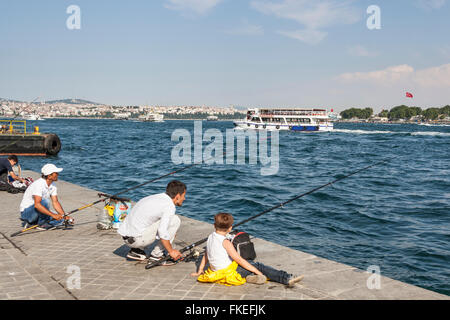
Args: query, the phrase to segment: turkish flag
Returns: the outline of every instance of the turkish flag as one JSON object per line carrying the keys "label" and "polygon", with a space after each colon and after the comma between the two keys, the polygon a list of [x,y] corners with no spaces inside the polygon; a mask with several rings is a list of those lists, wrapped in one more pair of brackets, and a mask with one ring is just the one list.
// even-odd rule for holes
{"label": "turkish flag", "polygon": [[406,92],[406,97],[409,98],[413,98],[413,94],[409,93],[411,92]]}

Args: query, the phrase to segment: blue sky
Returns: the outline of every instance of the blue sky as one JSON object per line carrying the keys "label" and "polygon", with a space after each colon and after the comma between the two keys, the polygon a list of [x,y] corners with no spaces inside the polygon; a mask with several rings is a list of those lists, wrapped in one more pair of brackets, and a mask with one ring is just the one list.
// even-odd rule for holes
{"label": "blue sky", "polygon": [[[38,97],[45,100],[73,97],[117,105],[213,105],[325,107],[341,110],[350,107],[372,107],[377,110],[403,104],[426,107],[450,104],[450,0],[398,0],[394,1],[330,0],[138,0],[131,1],[81,0],[26,1],[0,1],[0,97],[30,101]],[[65,22],[71,15],[65,12],[70,5],[78,5],[81,11],[81,30],[68,30]],[[368,30],[366,22],[370,15],[366,11],[370,5],[377,5],[381,11],[381,30]],[[405,98],[405,91],[414,93],[414,99]]]}

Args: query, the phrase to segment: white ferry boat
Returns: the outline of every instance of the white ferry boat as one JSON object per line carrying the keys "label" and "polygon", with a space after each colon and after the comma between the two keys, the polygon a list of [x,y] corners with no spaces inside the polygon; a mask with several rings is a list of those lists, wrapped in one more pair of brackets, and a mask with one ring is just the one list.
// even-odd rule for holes
{"label": "white ferry boat", "polygon": [[281,130],[304,131],[333,131],[333,124],[326,109],[305,109],[295,108],[277,109],[255,108],[253,109],[248,109],[247,114],[245,119],[240,121],[234,121],[235,127],[246,129]]}
{"label": "white ferry boat", "polygon": [[143,115],[138,117],[139,120],[147,122],[163,122],[164,116],[163,114],[153,113],[149,113],[145,115]]}
{"label": "white ferry boat", "polygon": [[218,117],[213,115],[211,115],[207,117],[207,121],[218,121]]}
{"label": "white ferry boat", "polygon": [[44,120],[40,115],[36,114],[23,114],[21,118],[25,120],[30,120],[34,121],[38,120],[39,121]]}

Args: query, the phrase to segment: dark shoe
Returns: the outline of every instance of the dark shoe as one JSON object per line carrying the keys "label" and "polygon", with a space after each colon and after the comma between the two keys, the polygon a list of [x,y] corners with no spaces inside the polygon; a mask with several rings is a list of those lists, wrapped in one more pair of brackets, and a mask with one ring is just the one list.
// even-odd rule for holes
{"label": "dark shoe", "polygon": [[38,230],[51,230],[56,229],[57,226],[52,225],[48,223],[43,223],[45,224],[40,225],[37,227],[35,228]]}
{"label": "dark shoe", "polygon": [[127,258],[134,260],[142,261],[146,259],[146,254],[144,250],[137,248],[132,248],[127,255]]}
{"label": "dark shoe", "polygon": [[31,224],[24,220],[22,220],[21,227],[22,225],[23,229],[27,229],[36,225],[36,223],[32,224]]}
{"label": "dark shoe", "polygon": [[[161,266],[171,266],[177,264],[180,260],[180,259],[175,261],[171,258],[168,259],[164,261],[162,261],[158,264]],[[167,256],[159,257],[150,256],[149,259],[149,263],[156,262],[157,262],[165,258]]]}
{"label": "dark shoe", "polygon": [[288,286],[291,287],[295,285],[295,283],[299,282],[305,277],[302,275],[291,275],[290,280],[289,278]]}
{"label": "dark shoe", "polygon": [[267,277],[263,275],[258,275],[254,274],[256,275],[250,275],[246,277],[246,278],[247,283],[249,283],[261,285],[267,282]]}

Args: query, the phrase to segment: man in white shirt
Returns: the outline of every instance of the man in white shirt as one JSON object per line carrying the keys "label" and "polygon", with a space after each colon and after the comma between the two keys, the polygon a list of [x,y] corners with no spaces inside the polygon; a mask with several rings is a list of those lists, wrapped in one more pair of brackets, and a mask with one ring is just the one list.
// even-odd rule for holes
{"label": "man in white shirt", "polygon": [[157,243],[148,259],[157,261],[164,257],[164,248],[172,259],[165,261],[161,264],[168,265],[174,264],[176,260],[181,259],[181,253],[172,246],[176,233],[180,226],[181,222],[178,216],[175,215],[176,206],[181,206],[185,199],[186,191],[186,185],[180,181],[174,180],[169,183],[166,188],[166,192],[145,197],[137,202],[120,226],[118,232],[123,238],[126,245],[131,248],[126,258],[142,261],[146,259],[146,254],[144,249],[156,240]]}
{"label": "man in white shirt", "polygon": [[[58,174],[64,169],[58,168],[52,164],[46,164],[41,168],[42,177],[31,184],[27,189],[24,194],[22,201],[20,205],[21,219],[24,223],[24,226],[38,224],[37,230],[47,230],[55,228],[60,225],[62,225],[63,219],[69,220],[69,217],[64,217],[65,213],[57,197],[57,189],[54,182],[58,180]],[[54,213],[49,210],[50,199],[57,214]]]}

